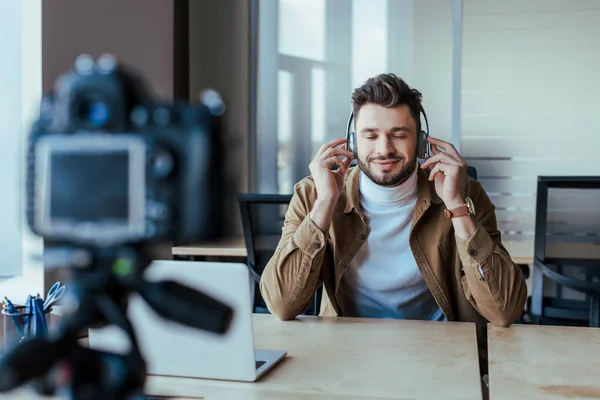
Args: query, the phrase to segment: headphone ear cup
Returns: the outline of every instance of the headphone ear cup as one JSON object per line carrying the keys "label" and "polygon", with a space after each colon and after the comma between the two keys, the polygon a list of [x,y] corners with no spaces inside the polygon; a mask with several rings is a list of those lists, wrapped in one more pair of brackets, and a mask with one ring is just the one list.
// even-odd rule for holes
{"label": "headphone ear cup", "polygon": [[417,150],[417,157],[424,160],[427,155],[427,144],[428,146],[427,139],[427,133],[421,129],[420,134],[418,139]]}
{"label": "headphone ear cup", "polygon": [[350,132],[349,136],[348,137],[348,143],[347,141],[348,146],[348,150],[353,153],[356,158],[356,137],[354,132]]}

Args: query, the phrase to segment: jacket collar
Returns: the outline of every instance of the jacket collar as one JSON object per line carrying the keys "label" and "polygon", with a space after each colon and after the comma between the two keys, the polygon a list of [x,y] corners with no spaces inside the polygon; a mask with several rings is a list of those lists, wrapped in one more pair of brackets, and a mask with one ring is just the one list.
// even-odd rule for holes
{"label": "jacket collar", "polygon": [[[348,173],[346,180],[346,185],[345,192],[347,200],[344,210],[344,214],[347,214],[355,210],[361,215],[360,202],[360,169],[357,167],[353,167]],[[417,194],[418,192],[417,204],[424,204],[428,206],[430,202],[437,204],[442,203],[441,199],[435,191],[434,182],[428,182],[428,173],[419,167],[418,166]]]}

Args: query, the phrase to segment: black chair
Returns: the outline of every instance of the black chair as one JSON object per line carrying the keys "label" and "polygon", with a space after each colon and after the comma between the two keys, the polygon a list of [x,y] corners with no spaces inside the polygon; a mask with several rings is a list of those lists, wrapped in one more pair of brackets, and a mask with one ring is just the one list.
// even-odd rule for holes
{"label": "black chair", "polygon": [[471,166],[467,166],[467,170],[466,171],[467,175],[476,180],[477,180],[477,171],[475,167]]}
{"label": "black chair", "polygon": [[[240,209],[244,238],[247,251],[247,264],[254,282],[254,313],[269,313],[259,289],[260,277],[266,265],[273,255],[281,237],[286,212],[292,195],[272,194],[261,194],[246,193],[238,195],[238,204]],[[321,294],[319,289],[304,314],[309,315],[318,315]]]}
{"label": "black chair", "polygon": [[[538,177],[534,249],[534,265],[532,279],[532,293],[527,306],[532,322],[538,324],[587,326],[600,327],[600,177]],[[546,294],[547,289],[554,289],[554,295]]]}

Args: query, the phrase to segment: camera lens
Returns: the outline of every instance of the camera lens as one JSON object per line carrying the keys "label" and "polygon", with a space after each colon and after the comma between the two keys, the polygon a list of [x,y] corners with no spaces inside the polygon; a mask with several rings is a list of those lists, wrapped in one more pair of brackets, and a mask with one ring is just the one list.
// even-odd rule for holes
{"label": "camera lens", "polygon": [[82,100],[79,105],[78,116],[89,123],[93,126],[99,128],[105,125],[108,121],[110,116],[110,112],[107,104],[103,101],[96,99],[92,99],[88,98]]}

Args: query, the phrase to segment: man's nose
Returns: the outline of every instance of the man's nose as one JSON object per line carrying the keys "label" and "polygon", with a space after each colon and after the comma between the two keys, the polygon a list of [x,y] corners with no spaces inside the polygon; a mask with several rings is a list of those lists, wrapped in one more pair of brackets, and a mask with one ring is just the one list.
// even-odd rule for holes
{"label": "man's nose", "polygon": [[395,151],[390,137],[382,135],[379,139],[378,137],[376,150],[378,154],[384,155],[388,155],[393,153]]}

